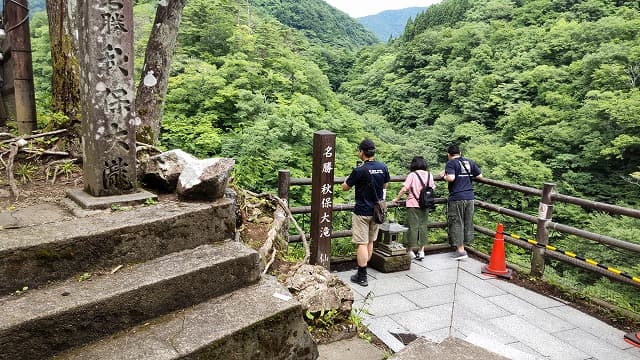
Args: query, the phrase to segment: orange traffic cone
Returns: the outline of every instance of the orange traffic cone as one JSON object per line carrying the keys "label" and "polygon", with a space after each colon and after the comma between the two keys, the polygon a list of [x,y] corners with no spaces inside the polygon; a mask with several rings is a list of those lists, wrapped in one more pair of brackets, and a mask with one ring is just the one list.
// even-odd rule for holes
{"label": "orange traffic cone", "polygon": [[629,333],[625,334],[624,339],[626,342],[634,346],[639,347],[640,347],[640,332],[634,334],[633,333]]}
{"label": "orange traffic cone", "polygon": [[503,226],[500,222],[497,227],[497,228],[491,255],[490,260],[488,265],[483,265],[481,272],[484,273],[498,276],[503,277],[510,279],[512,278],[512,270],[506,268],[505,252],[503,232]]}

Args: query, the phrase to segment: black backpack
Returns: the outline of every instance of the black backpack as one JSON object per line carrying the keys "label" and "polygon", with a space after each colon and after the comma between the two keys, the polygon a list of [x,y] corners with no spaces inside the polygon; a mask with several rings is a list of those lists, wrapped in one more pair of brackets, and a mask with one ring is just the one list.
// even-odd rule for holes
{"label": "black backpack", "polygon": [[417,198],[420,209],[431,209],[435,208],[435,193],[433,188],[428,185],[430,181],[431,177],[431,173],[428,173],[428,177],[427,184],[424,183],[418,173],[416,171],[416,175],[422,185],[422,189],[421,189],[418,197],[415,196],[415,193],[413,193],[413,189],[411,190],[413,195]]}

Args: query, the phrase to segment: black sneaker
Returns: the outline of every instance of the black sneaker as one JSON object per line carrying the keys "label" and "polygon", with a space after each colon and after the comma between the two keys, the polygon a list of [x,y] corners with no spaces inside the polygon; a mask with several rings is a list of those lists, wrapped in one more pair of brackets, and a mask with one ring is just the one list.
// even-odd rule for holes
{"label": "black sneaker", "polygon": [[353,275],[352,275],[350,279],[351,281],[352,282],[359,285],[364,287],[368,286],[367,276],[365,275],[361,277],[357,273]]}

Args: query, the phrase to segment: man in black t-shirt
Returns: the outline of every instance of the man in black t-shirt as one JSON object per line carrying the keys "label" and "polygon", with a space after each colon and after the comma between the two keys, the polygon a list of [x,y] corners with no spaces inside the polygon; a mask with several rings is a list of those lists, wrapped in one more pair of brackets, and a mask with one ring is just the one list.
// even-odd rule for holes
{"label": "man in black t-shirt", "polygon": [[375,152],[375,145],[371,140],[365,139],[358,146],[359,158],[364,162],[355,168],[342,184],[342,188],[345,192],[355,186],[355,206],[352,216],[352,241],[357,244],[357,256],[358,272],[351,277],[351,281],[362,286],[368,286],[367,273],[367,264],[373,253],[373,242],[377,239],[379,225],[373,221],[373,208],[378,199],[385,199],[387,183],[391,180],[386,164],[374,160]]}
{"label": "man in black t-shirt", "polygon": [[452,257],[456,260],[460,260],[468,257],[463,245],[471,243],[474,237],[473,214],[474,216],[474,192],[472,182],[473,178],[481,178],[482,175],[479,167],[470,159],[462,158],[460,150],[457,145],[452,145],[447,148],[448,157],[448,161],[445,166],[445,170],[440,173],[441,178],[448,182],[449,198],[448,196],[447,218],[449,242],[457,249]]}

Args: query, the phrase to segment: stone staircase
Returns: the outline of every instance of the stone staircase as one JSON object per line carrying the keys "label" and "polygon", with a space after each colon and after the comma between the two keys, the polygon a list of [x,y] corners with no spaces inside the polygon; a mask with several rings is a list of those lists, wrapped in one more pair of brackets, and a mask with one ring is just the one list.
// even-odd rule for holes
{"label": "stone staircase", "polygon": [[274,278],[261,276],[262,262],[257,252],[231,240],[235,230],[235,212],[233,200],[221,199],[211,203],[163,202],[157,205],[116,212],[96,211],[73,215],[59,221],[0,231],[0,333],[0,359],[316,359],[318,350],[307,332],[300,305]]}

